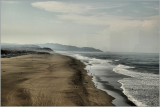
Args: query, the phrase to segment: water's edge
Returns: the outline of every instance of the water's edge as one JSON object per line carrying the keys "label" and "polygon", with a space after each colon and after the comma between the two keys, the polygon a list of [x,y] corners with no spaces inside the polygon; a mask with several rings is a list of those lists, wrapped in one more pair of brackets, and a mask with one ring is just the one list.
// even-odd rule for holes
{"label": "water's edge", "polygon": [[[119,62],[125,60],[119,60],[116,55],[116,59],[113,58],[109,59],[107,57],[111,57],[107,55],[106,58],[102,55],[100,54],[96,54],[99,57],[95,56],[95,58],[93,55],[96,55],[92,53],[87,54],[89,55],[89,56],[77,53],[67,53],[69,54],[64,53],[64,55],[66,55],[75,58],[79,60],[86,65],[85,69],[88,75],[92,76],[92,80],[96,88],[106,92],[106,93],[115,98],[112,102],[114,105],[119,106],[150,106],[155,106],[158,104],[157,95],[159,92],[158,83],[159,79],[159,75],[153,73],[153,74],[148,72],[144,72],[136,71],[134,66],[128,66],[125,64]],[[150,66],[146,65],[146,70],[150,70],[152,65],[152,63]],[[128,62],[127,61],[131,61],[127,59],[126,64]],[[149,61],[147,60],[141,60],[144,61]],[[125,58],[129,58],[127,57],[125,56]],[[143,61],[142,64],[144,64]],[[100,58],[103,57],[102,59]]]}
{"label": "water's edge", "polygon": [[[88,75],[91,76],[92,76],[92,80],[96,88],[106,92],[108,94],[115,98],[112,102],[114,105],[119,106],[136,106],[136,104],[131,101],[133,100],[131,100],[121,91],[116,89],[111,85],[108,84],[104,86],[104,85],[100,83],[100,79],[93,74],[90,74],[88,71],[90,70],[87,68],[90,68],[90,65],[85,62],[81,60],[80,61],[86,65],[86,68],[85,68],[87,72]],[[101,87],[107,87],[108,89],[105,89]],[[122,88],[122,85],[120,82],[121,86]],[[111,90],[108,90],[109,88]],[[121,95],[118,95],[119,94]]]}

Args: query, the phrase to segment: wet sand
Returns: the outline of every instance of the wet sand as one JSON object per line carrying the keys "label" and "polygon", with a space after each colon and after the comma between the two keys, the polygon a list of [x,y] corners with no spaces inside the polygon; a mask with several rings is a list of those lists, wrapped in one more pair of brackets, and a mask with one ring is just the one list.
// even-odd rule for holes
{"label": "wet sand", "polygon": [[1,92],[1,102],[2,106],[113,106],[112,102],[113,98],[107,94],[107,93],[96,88],[95,87],[92,81],[92,77],[88,76],[84,69],[85,65],[78,60],[70,57],[57,54],[51,55],[29,54],[31,55],[25,55],[16,57],[6,58],[1,58],[1,75],[2,73],[1,83],[2,87]]}

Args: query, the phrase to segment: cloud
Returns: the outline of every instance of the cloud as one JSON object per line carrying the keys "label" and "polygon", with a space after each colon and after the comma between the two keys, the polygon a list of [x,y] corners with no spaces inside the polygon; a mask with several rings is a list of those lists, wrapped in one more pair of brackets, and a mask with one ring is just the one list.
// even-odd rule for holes
{"label": "cloud", "polygon": [[81,13],[88,12],[94,10],[92,11],[99,9],[108,9],[117,8],[121,7],[125,5],[124,3],[122,4],[112,4],[108,3],[110,4],[106,6],[107,5],[103,6],[94,6],[93,4],[93,6],[85,4],[79,3],[80,4],[76,3],[67,2],[53,1],[46,1],[44,2],[35,2],[31,4],[34,8],[35,7],[46,10],[47,11],[52,12],[67,13]]}
{"label": "cloud", "polygon": [[[158,8],[156,4],[158,2],[152,2],[152,4],[150,5],[151,2],[109,2],[101,3],[101,5],[95,4],[90,3],[90,4],[67,2],[52,1],[49,1],[45,2],[36,2],[32,3],[32,6],[35,7],[43,9],[47,11],[53,12],[57,12],[62,13],[56,15],[59,19],[72,22],[73,23],[81,24],[94,25],[96,26],[97,25],[107,26],[108,29],[108,26],[114,30],[121,29],[127,29],[132,28],[137,29],[135,28],[140,28],[151,29],[148,27],[153,27],[157,25],[158,24],[154,23],[158,21],[158,14],[153,15],[149,16],[145,16],[139,17],[139,13],[141,12],[142,16],[144,13],[148,13],[148,11],[143,11],[146,8]],[[129,14],[133,14],[137,12],[138,16],[132,16],[128,15],[128,12],[132,12]],[[111,13],[115,11],[120,12],[120,13],[114,14]],[[107,11],[112,8],[111,12]],[[125,11],[127,15],[124,15]],[[120,14],[122,11],[123,13],[124,14]],[[151,14],[152,12],[149,11]]]}
{"label": "cloud", "polygon": [[132,20],[131,21],[132,17],[122,16],[116,16],[116,17],[112,15],[101,14],[97,14],[89,16],[74,14],[64,14],[62,15],[57,15],[60,19],[65,20],[69,20],[75,23],[81,24],[96,25],[103,25],[118,26],[126,26],[124,25],[136,26],[144,22],[145,21],[154,20],[158,20],[158,16],[154,16],[148,17],[142,20],[134,19]]}
{"label": "cloud", "polygon": [[[106,50],[106,48],[113,51],[129,51],[131,52],[135,50],[138,51],[151,51],[149,52],[155,51],[153,47],[158,47],[158,35],[158,22],[159,18],[156,10],[158,7],[147,4],[142,4],[138,2],[138,6],[135,2],[129,4],[128,2],[122,3],[109,2],[105,4],[101,3],[100,5],[96,4],[73,3],[65,2],[52,1],[48,1],[46,2],[36,2],[32,3],[32,6],[38,8],[51,12],[56,15],[58,19],[67,22],[77,25],[97,27],[97,29],[101,26],[101,30],[93,30],[92,35],[86,34],[88,39],[87,43],[103,50]],[[142,46],[142,48],[147,47],[144,49],[140,48],[136,50],[136,48]],[[74,35],[78,35],[76,31]],[[78,34],[80,35],[84,33],[83,32]],[[55,14],[55,12],[56,12],[61,14]],[[98,44],[101,43],[101,46]]]}
{"label": "cloud", "polygon": [[[62,13],[55,15],[60,19],[65,20],[69,20],[75,23],[83,24],[98,25],[108,25],[108,21],[106,21],[114,18],[113,14],[112,16],[105,13],[107,12],[95,12],[95,10],[118,8],[123,6],[127,4],[122,3],[116,4],[118,3],[113,4],[109,3],[107,6],[103,6],[99,5],[100,6],[95,6],[95,4],[90,5],[79,3],[62,2],[56,1],[47,1],[45,2],[35,2],[31,4],[34,7],[42,9],[46,11],[53,12]],[[124,19],[123,15],[116,18],[119,19]],[[130,18],[129,16],[128,18]]]}
{"label": "cloud", "polygon": [[90,7],[85,5],[76,4],[70,3],[61,2],[53,1],[48,1],[46,2],[36,2],[32,3],[32,6],[35,7],[46,10],[46,11],[53,12],[68,13],[82,13],[87,11]]}
{"label": "cloud", "polygon": [[151,2],[153,3],[147,2],[135,2],[131,1],[125,2],[110,2],[112,1],[105,2],[99,3],[101,4],[91,3],[75,2],[53,1],[45,1],[41,2],[33,2],[31,5],[34,7],[39,8],[43,10],[55,13],[61,13],[58,15],[62,15],[61,17],[69,19],[69,15],[71,15],[75,17],[79,15],[82,15],[79,17],[84,18],[83,16],[87,15],[88,16],[96,15],[100,17],[102,17],[98,15],[104,14],[106,17],[111,16],[112,16],[120,18],[123,16],[123,18],[134,19],[140,19],[140,20],[153,16],[157,15],[158,13],[159,5],[158,7],[157,2]]}
{"label": "cloud", "polygon": [[[122,3],[124,4],[112,4],[105,6],[90,6],[91,11],[93,8],[93,10],[96,9],[106,9],[119,8],[125,6],[127,4]],[[109,3],[108,2],[108,4],[109,4]]]}

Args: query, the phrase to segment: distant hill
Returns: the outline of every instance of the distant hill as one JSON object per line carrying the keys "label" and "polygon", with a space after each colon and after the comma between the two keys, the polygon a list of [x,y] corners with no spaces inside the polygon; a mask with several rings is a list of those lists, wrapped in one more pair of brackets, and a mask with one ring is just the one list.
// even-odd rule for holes
{"label": "distant hill", "polygon": [[79,47],[67,45],[58,44],[52,43],[47,43],[45,44],[38,44],[38,46],[43,47],[48,47],[56,51],[75,51],[88,52],[103,52],[101,50],[90,47]]}
{"label": "distant hill", "polygon": [[40,46],[36,45],[27,45],[29,44],[25,45],[17,44],[1,43],[1,50],[5,50],[18,51],[32,51],[45,52],[49,52],[53,51],[53,50],[47,47],[41,48]]}
{"label": "distant hill", "polygon": [[101,50],[90,47],[79,47],[67,45],[58,44],[52,43],[38,44],[34,45],[36,44],[26,44],[28,45],[20,44],[15,44],[5,43],[1,43],[1,49],[8,50],[15,50],[20,51],[18,50],[31,51],[45,51],[50,52],[54,50],[57,51],[73,51],[88,52],[102,52]]}

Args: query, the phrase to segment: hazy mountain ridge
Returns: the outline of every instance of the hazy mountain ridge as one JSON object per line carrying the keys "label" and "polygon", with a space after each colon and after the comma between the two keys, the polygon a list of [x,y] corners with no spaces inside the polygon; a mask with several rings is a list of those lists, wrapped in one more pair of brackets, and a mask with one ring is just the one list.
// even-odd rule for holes
{"label": "hazy mountain ridge", "polygon": [[53,51],[53,50],[47,47],[41,48],[41,47],[37,45],[31,45],[33,44],[29,45],[31,44],[24,45],[18,44],[12,44],[2,43],[1,46],[1,50],[6,50],[19,51],[44,51],[42,52],[47,51],[48,52]]}
{"label": "hazy mountain ridge", "polygon": [[55,43],[48,43],[44,44],[37,44],[38,46],[43,47],[48,47],[56,51],[76,51],[89,52],[103,52],[101,50],[93,48],[94,47],[80,47],[68,45],[64,45]]}
{"label": "hazy mountain ridge", "polygon": [[101,50],[93,48],[94,47],[80,47],[68,45],[64,45],[55,43],[51,43],[39,44],[25,44],[27,45],[23,44],[14,44],[6,43],[2,43],[1,45],[1,49],[8,50],[18,50],[33,51],[54,51],[52,50],[57,51],[74,51],[89,52],[102,52]]}

